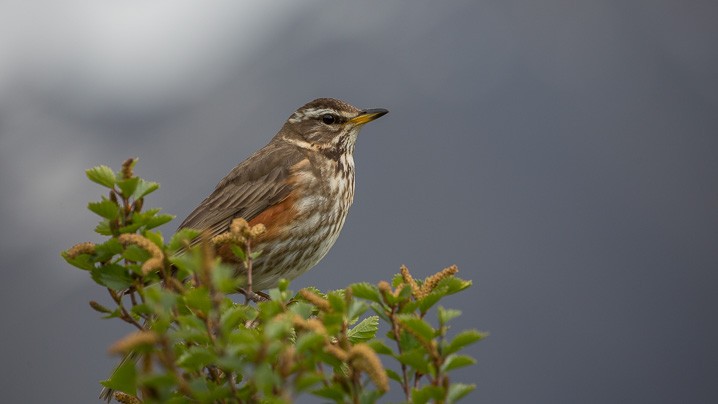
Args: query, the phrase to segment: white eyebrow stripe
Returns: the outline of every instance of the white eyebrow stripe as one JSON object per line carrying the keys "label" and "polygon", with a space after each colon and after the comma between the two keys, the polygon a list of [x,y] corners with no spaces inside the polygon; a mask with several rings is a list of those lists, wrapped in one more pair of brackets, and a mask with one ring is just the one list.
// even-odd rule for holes
{"label": "white eyebrow stripe", "polygon": [[334,109],[328,108],[311,108],[304,110],[295,112],[288,120],[292,123],[296,123],[300,121],[305,117],[318,118],[326,114],[338,115],[348,119],[352,118],[354,114],[347,112],[339,111]]}

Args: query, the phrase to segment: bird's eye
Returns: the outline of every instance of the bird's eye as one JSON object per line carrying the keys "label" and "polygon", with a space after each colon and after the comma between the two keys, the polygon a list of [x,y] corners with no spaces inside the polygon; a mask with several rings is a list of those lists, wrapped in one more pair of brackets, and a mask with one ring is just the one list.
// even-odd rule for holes
{"label": "bird's eye", "polygon": [[329,114],[326,114],[322,116],[322,122],[325,124],[330,125],[336,122],[336,117],[333,115]]}

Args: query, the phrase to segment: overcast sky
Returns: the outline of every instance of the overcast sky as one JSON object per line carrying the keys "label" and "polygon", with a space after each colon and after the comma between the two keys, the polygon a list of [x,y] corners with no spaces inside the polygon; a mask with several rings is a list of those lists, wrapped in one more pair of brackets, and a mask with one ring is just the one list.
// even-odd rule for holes
{"label": "overcast sky", "polygon": [[496,403],[715,402],[718,397],[718,157],[718,4],[700,1],[550,1],[355,2],[350,5],[318,1],[116,1],[62,0],[40,4],[9,0],[0,5],[0,172],[1,342],[3,401],[92,403],[115,362],[105,348],[130,330],[118,322],[103,321],[86,305],[89,300],[109,301],[86,274],[64,264],[58,253],[79,241],[98,240],[91,231],[97,219],[84,206],[102,191],[84,178],[84,169],[103,163],[117,168],[126,157],[139,156],[138,174],[163,185],[146,203],[180,217],[162,228],[167,237],[230,169],[268,141],[296,108],[316,97],[338,97],[358,106],[388,108],[391,113],[363,129],[356,148],[357,188],[353,206],[337,244],[318,266],[294,283],[294,287],[341,288],[352,282],[388,279],[404,263],[420,278],[455,263],[474,287],[446,304],[464,310],[454,329],[477,328],[492,334],[470,350],[479,364],[456,375],[458,380],[479,385],[469,401]]}

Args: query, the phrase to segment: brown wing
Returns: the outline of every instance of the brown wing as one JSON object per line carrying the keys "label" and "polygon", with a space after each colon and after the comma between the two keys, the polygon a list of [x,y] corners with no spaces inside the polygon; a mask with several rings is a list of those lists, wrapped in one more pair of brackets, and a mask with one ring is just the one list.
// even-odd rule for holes
{"label": "brown wing", "polygon": [[200,230],[208,230],[212,237],[227,231],[233,218],[241,217],[250,221],[265,210],[282,202],[289,196],[294,184],[288,180],[293,166],[306,158],[302,152],[290,145],[280,145],[270,144],[253,155],[232,170],[217,186],[213,193],[206,198],[181,224],[179,228],[192,228]]}

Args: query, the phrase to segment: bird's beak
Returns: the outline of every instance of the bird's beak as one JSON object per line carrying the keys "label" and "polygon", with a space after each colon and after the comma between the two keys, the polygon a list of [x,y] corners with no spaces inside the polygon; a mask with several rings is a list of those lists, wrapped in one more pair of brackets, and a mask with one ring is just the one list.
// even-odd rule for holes
{"label": "bird's beak", "polygon": [[372,121],[388,113],[389,111],[385,109],[379,108],[374,109],[369,109],[361,111],[359,115],[349,120],[350,123],[357,125],[362,125]]}

